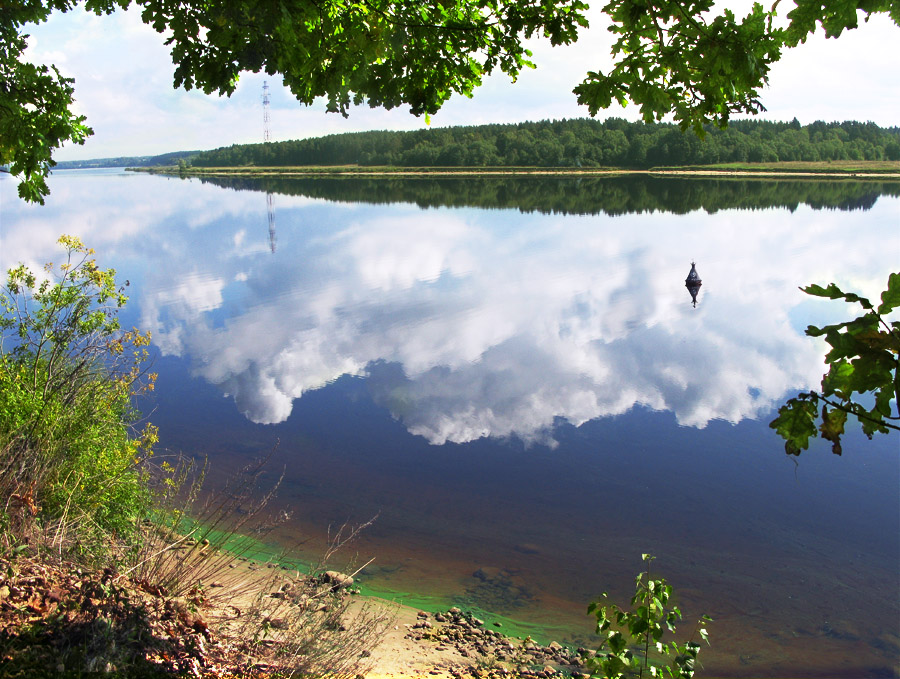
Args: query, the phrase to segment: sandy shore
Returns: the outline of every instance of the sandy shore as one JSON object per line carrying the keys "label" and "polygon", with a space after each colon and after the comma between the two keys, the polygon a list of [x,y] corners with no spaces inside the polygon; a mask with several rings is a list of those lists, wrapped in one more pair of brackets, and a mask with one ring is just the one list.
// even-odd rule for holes
{"label": "sandy shore", "polygon": [[[345,618],[350,622],[367,608],[376,611],[376,615],[391,621],[375,646],[370,647],[364,676],[368,679],[397,679],[419,677],[446,677],[457,676],[476,666],[477,658],[466,658],[454,648],[426,639],[412,632],[425,613],[413,608],[379,598],[359,595],[346,595],[350,598]],[[258,593],[276,589],[284,583],[294,581],[298,574],[294,571],[286,571],[276,565],[239,558],[227,560],[211,581],[221,584],[221,595],[215,611],[210,611],[210,617],[227,619],[229,609],[249,609]]]}
{"label": "sandy shore", "polygon": [[[345,595],[348,605],[344,618],[351,629],[360,615],[388,622],[384,632],[367,647],[362,675],[368,679],[447,678],[502,676],[549,677],[554,675],[577,676],[581,674],[581,660],[576,652],[553,643],[545,647],[530,641],[508,637],[467,612],[454,608],[442,613],[431,613],[375,597],[349,593]],[[260,592],[276,591],[286,583],[302,581],[297,571],[289,571],[275,565],[238,559],[227,564],[221,573],[225,579],[221,608],[249,608],[251,600]],[[287,610],[282,603],[281,611],[272,615],[281,615]]]}
{"label": "sandy shore", "polygon": [[371,668],[366,674],[367,679],[382,679],[387,678],[398,679],[412,677],[452,677],[451,670],[462,671],[474,667],[476,663],[473,659],[464,657],[456,649],[427,640],[419,639],[410,633],[419,619],[417,610],[402,605],[394,610],[391,603],[375,599],[374,605],[389,606],[396,612],[396,620],[372,652],[371,659]]}

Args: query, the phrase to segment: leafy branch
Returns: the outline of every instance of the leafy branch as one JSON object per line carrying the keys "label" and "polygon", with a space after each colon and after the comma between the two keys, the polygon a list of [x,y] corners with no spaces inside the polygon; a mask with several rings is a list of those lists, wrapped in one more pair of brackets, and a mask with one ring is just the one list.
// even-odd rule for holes
{"label": "leafy branch", "polygon": [[[604,638],[595,656],[587,662],[593,676],[597,675],[610,679],[618,679],[635,676],[643,677],[645,671],[651,676],[665,676],[671,679],[688,679],[694,675],[697,659],[701,646],[696,637],[709,643],[706,625],[712,619],[705,615],[701,617],[692,636],[687,642],[662,641],[666,631],[675,632],[675,624],[682,619],[680,608],[669,604],[673,589],[664,578],[651,578],[650,564],[655,557],[644,553],[641,559],[647,563],[647,569],[636,577],[636,591],[631,600],[632,610],[626,610],[615,604],[606,604],[607,595],[604,591],[599,600],[589,605],[588,612],[597,618],[596,633]],[[651,645],[658,658],[651,664]]]}
{"label": "leafy branch", "polygon": [[[886,434],[891,430],[900,431],[900,322],[887,320],[887,316],[900,305],[900,273],[890,273],[886,290],[881,295],[881,302],[877,307],[868,299],[853,293],[845,293],[832,283],[826,288],[814,284],[801,289],[808,294],[833,300],[842,299],[849,303],[860,304],[866,313],[850,321],[822,327],[809,326],[805,333],[812,337],[823,337],[831,348],[824,358],[830,369],[823,377],[820,391],[804,392],[786,402],[770,425],[785,441],[785,451],[793,456],[808,448],[809,439],[818,435],[832,442],[832,451],[839,456],[842,452],[841,441],[848,415],[854,415],[870,440],[876,432]],[[868,407],[858,400],[864,395],[875,400]]]}

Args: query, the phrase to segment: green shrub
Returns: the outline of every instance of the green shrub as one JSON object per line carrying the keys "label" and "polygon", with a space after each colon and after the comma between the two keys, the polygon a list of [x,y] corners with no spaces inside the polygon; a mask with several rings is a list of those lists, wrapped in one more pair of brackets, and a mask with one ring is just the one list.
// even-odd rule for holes
{"label": "green shrub", "polygon": [[664,578],[651,578],[650,565],[654,557],[644,553],[641,559],[647,563],[647,570],[637,575],[635,593],[631,600],[631,610],[608,603],[606,593],[588,606],[588,613],[597,618],[596,632],[603,640],[595,655],[589,659],[587,665],[592,675],[612,679],[623,679],[627,677],[662,676],[672,679],[689,679],[694,676],[701,646],[696,637],[708,643],[707,623],[712,621],[707,615],[701,617],[691,638],[683,643],[664,639],[667,633],[675,633],[675,624],[683,618],[680,609],[670,603],[672,588]]}
{"label": "green shrub", "polygon": [[115,282],[115,271],[99,269],[91,251],[76,238],[64,236],[59,241],[66,253],[63,265],[48,264],[41,279],[22,264],[8,271],[7,284],[0,292],[0,332],[0,491],[6,502],[0,509],[7,542],[21,542],[29,528],[52,529],[56,541],[77,544],[89,541],[95,545],[111,534],[123,536],[133,531],[137,519],[145,513],[151,502],[143,463],[151,453],[157,430],[149,424],[139,433],[133,429],[139,415],[132,405],[133,396],[152,387],[155,377],[140,367],[146,358],[149,334],[121,330],[117,315],[127,298]]}

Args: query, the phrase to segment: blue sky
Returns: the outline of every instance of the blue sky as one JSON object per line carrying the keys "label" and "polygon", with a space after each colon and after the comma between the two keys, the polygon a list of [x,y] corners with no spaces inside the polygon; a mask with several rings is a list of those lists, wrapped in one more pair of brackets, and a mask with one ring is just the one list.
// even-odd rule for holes
{"label": "blue sky", "polygon": [[[86,116],[95,133],[84,146],[67,145],[55,154],[57,160],[152,154],[263,141],[262,84],[266,79],[270,87],[271,132],[274,140],[296,139],[333,133],[378,129],[418,129],[426,123],[405,110],[355,108],[348,119],[325,112],[322,102],[309,107],[297,103],[277,78],[249,73],[242,76],[235,94],[228,98],[172,89],[172,64],[162,36],[140,22],[139,12],[131,11],[100,17],[77,9],[28,29],[31,60],[56,64],[65,75],[75,78],[76,110]],[[825,40],[821,31],[800,47],[787,51],[772,72],[770,85],[762,94],[768,120],[789,120],[796,117],[804,124],[819,120],[870,120],[884,126],[900,124],[899,29],[883,14],[836,39]],[[578,106],[571,91],[588,70],[608,68],[610,39],[602,13],[591,12],[591,27],[573,47],[551,47],[546,40],[531,44],[537,69],[524,73],[514,85],[502,74],[490,77],[471,99],[456,96],[431,120],[432,127],[587,116],[587,110]],[[638,119],[636,106],[602,111],[598,119],[614,116]],[[728,2],[739,15],[748,2]]]}

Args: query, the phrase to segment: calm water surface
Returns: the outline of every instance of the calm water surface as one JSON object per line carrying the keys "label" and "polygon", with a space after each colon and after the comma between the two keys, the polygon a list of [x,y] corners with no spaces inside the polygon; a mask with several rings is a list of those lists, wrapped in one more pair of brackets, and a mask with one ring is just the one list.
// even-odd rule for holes
{"label": "calm water surface", "polygon": [[[721,181],[449,179],[442,180],[186,181],[117,172],[58,172],[45,208],[21,205],[8,178],[0,181],[3,269],[23,260],[35,268],[58,257],[54,241],[62,232],[79,235],[132,286],[126,322],[153,331],[158,400],[145,406],[168,448],[210,457],[217,469],[235,468],[279,442],[274,467],[287,469],[279,501],[295,512],[278,537],[287,545],[305,537],[310,555],[321,547],[328,525],[380,516],[355,547],[362,562],[377,557],[361,576],[368,589],[424,607],[467,606],[517,632],[583,644],[592,634],[585,604],[604,589],[625,602],[644,551],[674,586],[687,618],[711,614],[713,645],[701,656],[709,676],[897,676],[900,657],[900,456],[896,439],[849,436],[841,459],[817,445],[794,464],[767,426],[779,401],[821,380],[823,345],[804,336],[804,327],[846,318],[842,305],[807,298],[797,286],[828,281],[875,296],[900,262],[900,187],[895,183]],[[683,283],[693,260],[704,282],[695,308]],[[266,191],[274,192],[274,229],[268,227]]]}

